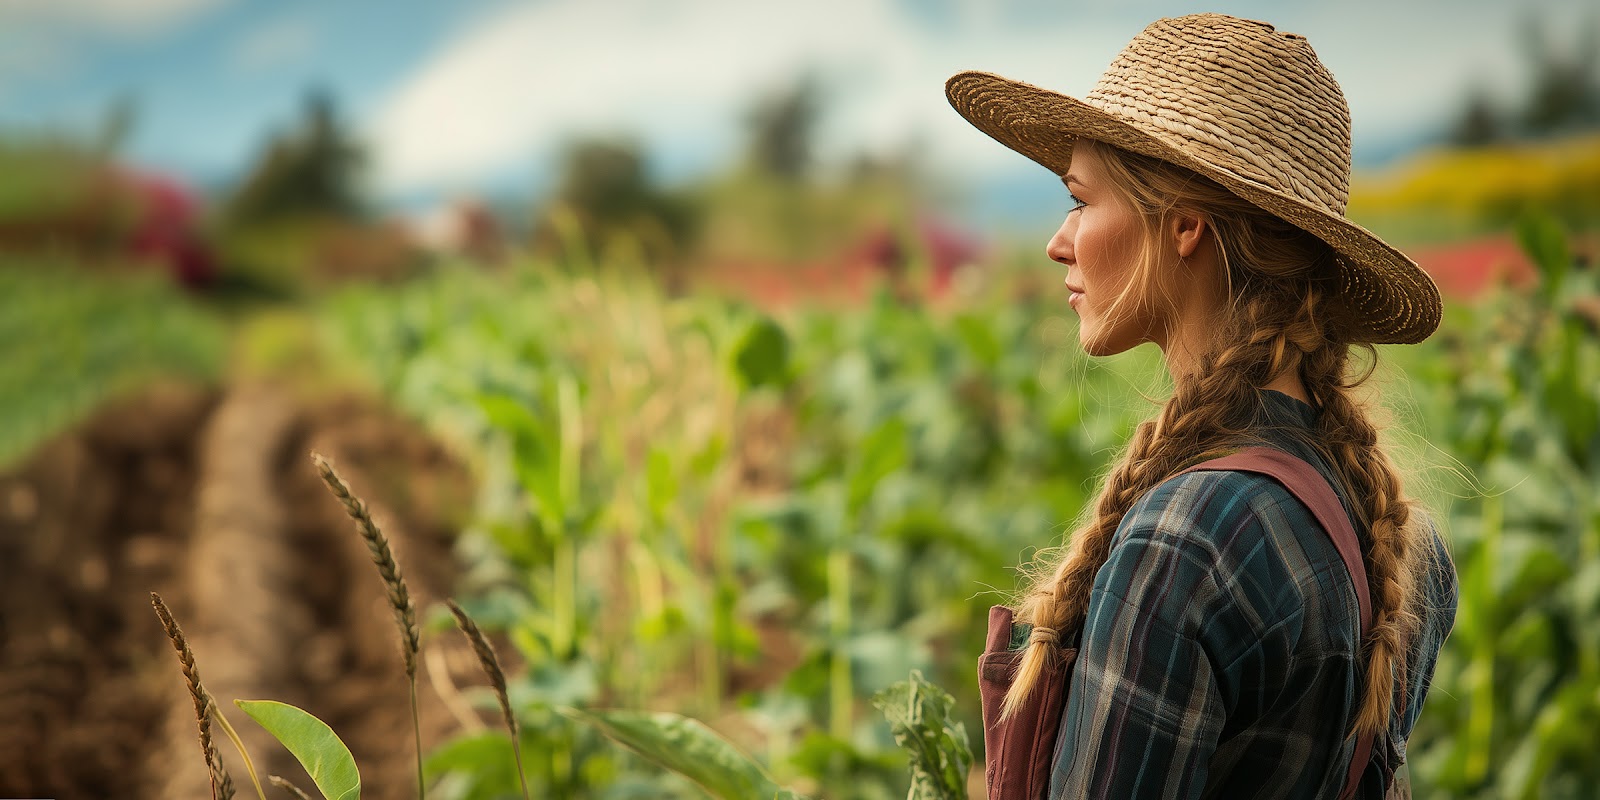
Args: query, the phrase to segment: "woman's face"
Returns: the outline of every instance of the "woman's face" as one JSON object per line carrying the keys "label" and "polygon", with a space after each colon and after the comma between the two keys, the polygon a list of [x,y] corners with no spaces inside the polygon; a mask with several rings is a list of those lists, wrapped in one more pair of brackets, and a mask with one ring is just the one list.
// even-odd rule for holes
{"label": "woman's face", "polygon": [[1069,302],[1080,318],[1079,341],[1090,355],[1102,356],[1120,353],[1148,340],[1164,346],[1160,333],[1164,327],[1159,303],[1138,275],[1144,229],[1138,212],[1109,185],[1102,159],[1094,147],[1077,146],[1063,180],[1076,202],[1047,246],[1048,257],[1069,267],[1064,281],[1070,293]]}

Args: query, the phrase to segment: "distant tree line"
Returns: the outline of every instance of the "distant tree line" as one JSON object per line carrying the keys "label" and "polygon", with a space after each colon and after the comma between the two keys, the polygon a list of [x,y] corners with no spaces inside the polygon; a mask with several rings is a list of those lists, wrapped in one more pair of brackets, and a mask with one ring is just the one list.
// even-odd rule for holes
{"label": "distant tree line", "polygon": [[367,153],[353,134],[348,131],[331,94],[316,89],[307,94],[299,120],[293,126],[272,136],[258,159],[224,202],[223,217],[230,224],[244,226],[308,217],[356,220],[366,215],[367,209],[360,186]]}
{"label": "distant tree line", "polygon": [[1463,107],[1452,126],[1449,136],[1451,143],[1466,146],[1477,146],[1521,139],[1536,139],[1600,126],[1600,31],[1600,20],[1592,16],[1579,28],[1575,46],[1569,49],[1556,46],[1543,26],[1530,19],[1523,28],[1523,50],[1531,68],[1531,77],[1517,104],[1508,106],[1497,102],[1482,88],[1470,89]]}
{"label": "distant tree line", "polygon": [[[551,187],[525,213],[533,248],[554,253],[579,243],[593,253],[620,243],[632,243],[649,263],[670,265],[701,255],[702,240],[729,237],[729,214],[740,220],[734,239],[759,240],[770,256],[804,254],[837,233],[842,219],[855,212],[838,197],[866,197],[867,187],[908,186],[914,171],[914,147],[901,156],[860,156],[843,172],[841,181],[820,181],[815,138],[827,104],[823,86],[814,75],[805,75],[756,97],[744,114],[745,136],[718,174],[686,184],[666,185],[655,172],[642,141],[622,133],[574,137],[559,154]],[[307,93],[297,117],[270,136],[257,156],[221,199],[219,212],[225,230],[274,230],[281,222],[328,221],[371,227],[375,208],[363,185],[369,155],[328,92],[315,90]]]}

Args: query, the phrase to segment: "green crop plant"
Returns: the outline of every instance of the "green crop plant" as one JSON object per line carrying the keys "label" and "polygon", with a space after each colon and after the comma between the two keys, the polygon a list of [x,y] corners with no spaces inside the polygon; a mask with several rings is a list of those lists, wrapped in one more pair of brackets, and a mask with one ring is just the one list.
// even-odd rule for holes
{"label": "green crop plant", "polygon": [[[951,724],[977,725],[975,659],[982,648],[984,610],[1016,587],[1015,567],[1039,548],[1062,542],[1111,455],[1167,389],[1157,355],[1139,350],[1104,362],[1082,357],[1073,324],[1045,275],[995,264],[975,291],[936,306],[903,303],[885,292],[851,308],[800,307],[769,315],[741,302],[703,295],[671,296],[626,263],[598,271],[573,264],[526,263],[502,273],[450,268],[409,286],[348,291],[321,311],[332,352],[472,462],[481,487],[473,523],[461,540],[469,605],[488,630],[503,631],[528,669],[507,679],[535,789],[577,797],[623,796],[645,778],[559,707],[687,711],[756,753],[777,783],[838,797],[904,797],[906,774],[891,731],[862,710],[876,694],[918,669],[959,699],[948,711]],[[1412,456],[1411,487],[1444,528],[1461,577],[1460,610],[1410,751],[1411,774],[1420,795],[1455,797],[1573,797],[1600,780],[1583,749],[1600,716],[1600,549],[1600,361],[1595,270],[1581,267],[1551,223],[1529,222],[1523,245],[1542,269],[1539,288],[1450,305],[1438,335],[1420,346],[1381,349],[1378,398],[1393,414],[1390,438]],[[429,766],[461,777],[459,797],[494,796],[475,776],[503,768],[470,737],[436,751]]]}
{"label": "green crop plant", "polygon": [[71,427],[101,404],[165,377],[211,380],[219,374],[227,348],[227,329],[219,316],[157,275],[145,274],[98,275],[65,258],[25,258],[0,256],[0,386],[8,387],[0,396],[0,464],[10,464],[51,436]]}
{"label": "green crop plant", "polygon": [[[670,713],[582,709],[558,705],[551,708],[562,716],[601,733],[656,764],[679,774],[720,800],[766,797],[776,800],[806,800],[802,796],[777,786],[761,765],[697,720]],[[234,700],[236,705],[278,740],[300,762],[325,800],[360,800],[361,776],[351,752],[330,727],[304,709],[272,700]],[[428,794],[422,771],[420,733],[417,727],[415,665],[420,652],[420,634],[408,589],[381,528],[373,521],[365,503],[352,493],[326,458],[312,455],[318,474],[345,508],[371,552],[398,624],[410,685],[409,691],[418,756],[417,797],[421,800]],[[159,594],[151,593],[151,601],[176,652],[196,713],[200,744],[210,775],[213,799],[226,800],[234,796],[233,784],[209,733],[213,722],[222,728],[237,750],[260,800],[266,798],[248,750],[201,681],[197,660],[182,631]],[[500,705],[523,798],[531,797],[522,759],[518,720],[512,708],[505,673],[493,648],[477,624],[453,599],[445,603],[470,643]],[[271,775],[269,782],[300,798],[308,795],[281,776]]]}
{"label": "green crop plant", "polygon": [[1411,749],[1412,773],[1421,791],[1451,797],[1546,798],[1588,797],[1600,782],[1600,766],[1591,759],[1593,731],[1600,730],[1600,629],[1593,622],[1600,610],[1600,391],[1600,319],[1585,305],[1600,297],[1600,279],[1592,265],[1578,270],[1561,233],[1550,221],[1526,221],[1519,235],[1542,277],[1537,290],[1493,296],[1475,308],[1457,309],[1431,347],[1407,354],[1401,365],[1411,376],[1418,424],[1471,481],[1440,494],[1433,506],[1447,511],[1447,525],[1462,586],[1456,627],[1441,658],[1430,699]]}

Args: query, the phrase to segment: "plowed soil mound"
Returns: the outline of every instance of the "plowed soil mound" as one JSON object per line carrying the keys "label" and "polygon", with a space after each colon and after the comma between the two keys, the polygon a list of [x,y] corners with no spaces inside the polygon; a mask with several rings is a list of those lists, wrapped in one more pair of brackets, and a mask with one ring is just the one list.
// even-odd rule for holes
{"label": "plowed soil mound", "polygon": [[[409,708],[395,629],[377,574],[351,523],[320,482],[307,454],[313,450],[328,456],[355,493],[371,503],[421,609],[447,595],[454,578],[450,546],[472,492],[466,473],[413,426],[354,398],[305,406],[260,387],[236,387],[224,392],[167,386],[115,405],[0,476],[0,797],[200,799],[211,795],[177,658],[150,607],[149,592],[161,592],[191,641],[203,680],[247,740],[262,772],[281,774],[310,790],[310,781],[290,757],[231,706],[234,698],[273,698],[300,705],[328,722],[348,743],[362,768],[364,797],[401,798],[415,795]],[[444,659],[424,663],[419,689],[424,745],[440,743],[457,726],[435,686],[473,680],[470,659],[442,640]],[[235,752],[222,740],[222,755],[242,796],[253,793]],[[437,676],[426,675],[429,664],[451,664]]]}

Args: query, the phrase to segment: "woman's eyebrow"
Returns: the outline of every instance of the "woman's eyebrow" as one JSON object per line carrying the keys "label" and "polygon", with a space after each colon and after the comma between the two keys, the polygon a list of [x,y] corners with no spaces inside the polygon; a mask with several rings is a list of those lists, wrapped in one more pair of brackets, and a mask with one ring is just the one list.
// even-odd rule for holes
{"label": "woman's eyebrow", "polygon": [[1064,185],[1069,185],[1075,183],[1082,186],[1083,182],[1075,176],[1069,173],[1069,174],[1062,176],[1061,180]]}

